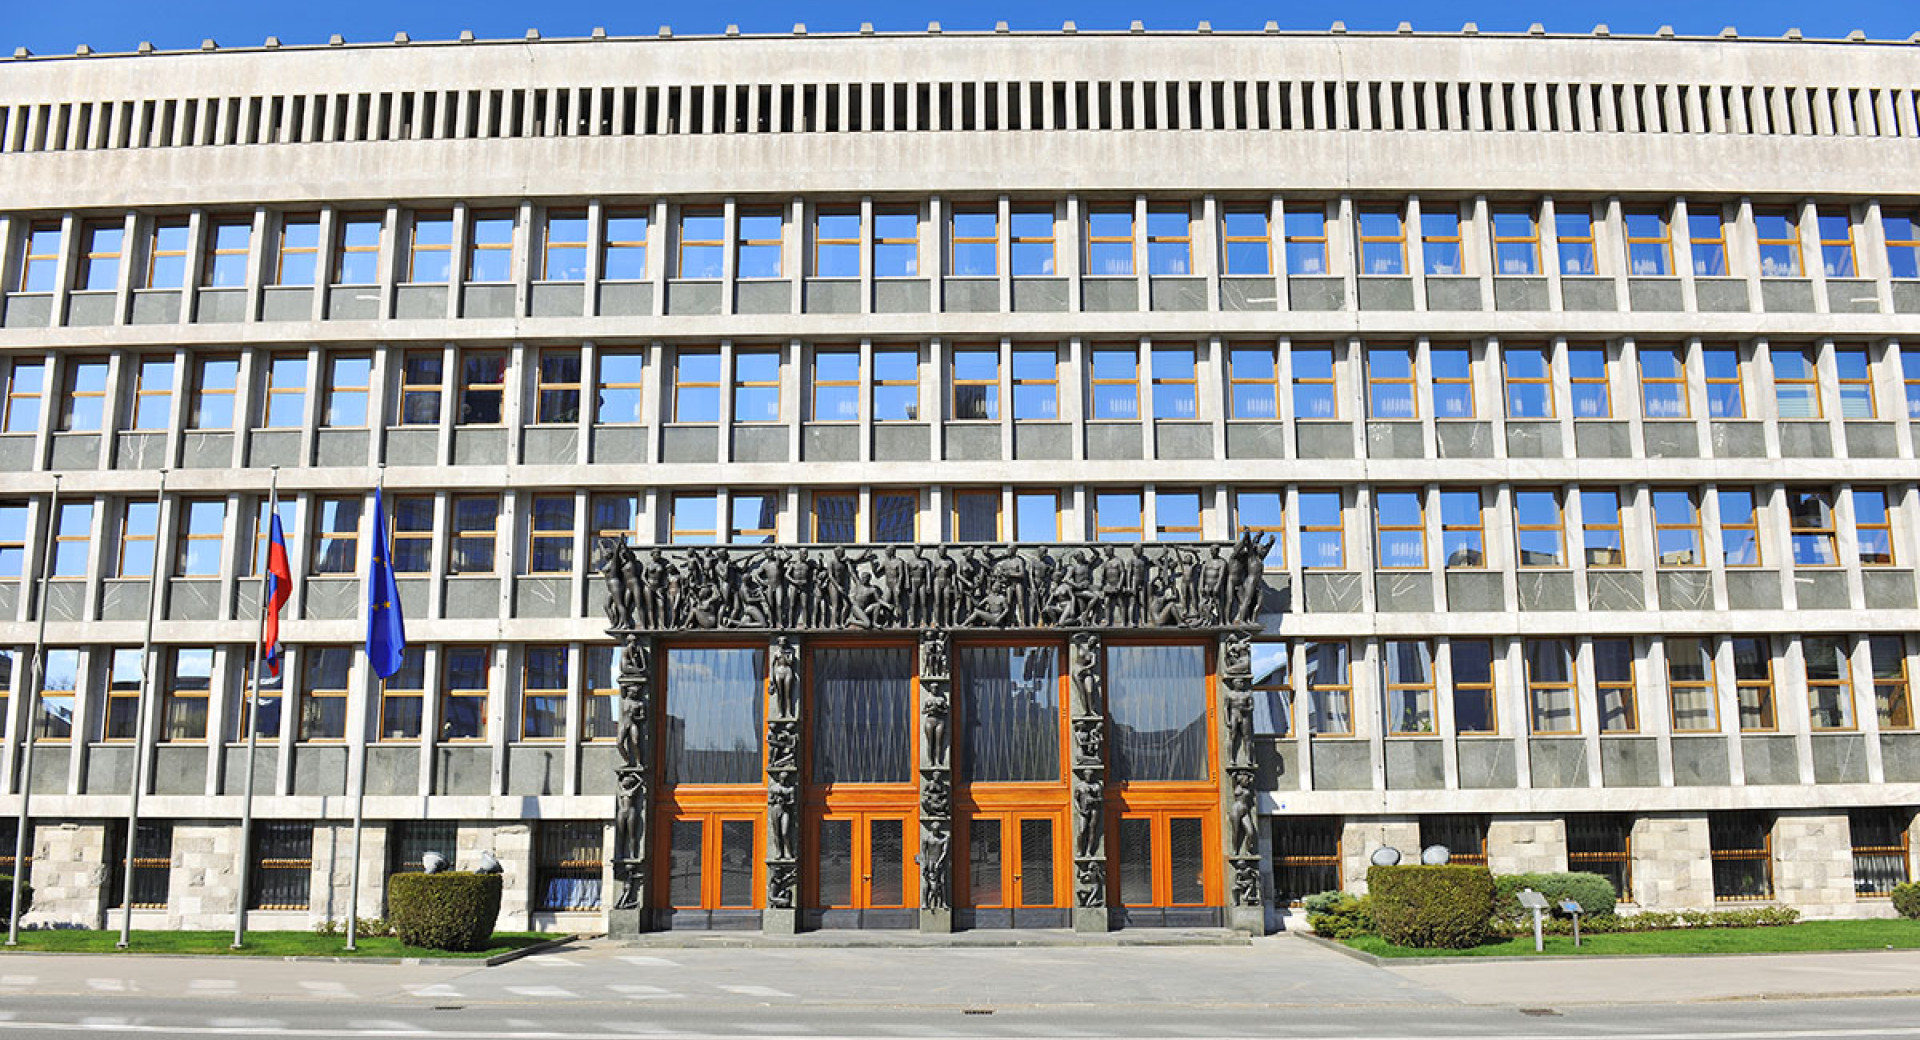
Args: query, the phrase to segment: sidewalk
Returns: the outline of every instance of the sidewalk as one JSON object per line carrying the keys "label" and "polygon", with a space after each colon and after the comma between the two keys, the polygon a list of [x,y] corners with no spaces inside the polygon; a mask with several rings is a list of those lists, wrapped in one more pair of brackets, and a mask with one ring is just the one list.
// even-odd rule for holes
{"label": "sidewalk", "polygon": [[1610,957],[1474,960],[1404,964],[1383,963],[1379,969],[1468,1004],[1559,1007],[1568,1005],[1603,1003],[1659,1003],[1751,999],[1809,999],[1920,994],[1920,950],[1893,950],[1779,954],[1669,957]]}

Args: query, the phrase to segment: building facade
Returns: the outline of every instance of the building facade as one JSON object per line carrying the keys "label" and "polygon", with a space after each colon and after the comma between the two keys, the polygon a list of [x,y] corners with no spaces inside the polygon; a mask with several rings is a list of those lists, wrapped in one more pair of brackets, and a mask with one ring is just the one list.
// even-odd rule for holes
{"label": "building facade", "polygon": [[[490,850],[507,870],[506,924],[539,927],[755,927],[790,909],[798,927],[1248,922],[1235,863],[1250,862],[1268,923],[1304,893],[1361,886],[1373,851],[1438,845],[1499,871],[1596,869],[1650,909],[1773,900],[1813,915],[1882,915],[1888,888],[1910,877],[1920,758],[1911,702],[1920,530],[1920,80],[1913,41],[1386,33],[941,33],[265,46],[0,60],[0,645],[5,648],[0,856],[9,858],[24,805],[38,922],[117,922],[134,790],[135,923],[217,928],[231,921],[244,859],[255,928],[343,918],[356,868],[365,916],[382,906],[385,877],[434,849],[465,867]],[[768,546],[852,546],[869,581],[890,545],[922,560],[989,545],[951,605],[1016,621],[850,614],[856,581],[807,574],[827,607],[781,626],[680,598],[648,637],[644,763],[625,751],[620,585],[601,573],[613,543],[764,563]],[[383,482],[410,647],[401,671],[382,683],[360,654],[373,487]],[[1044,613],[1069,559],[1121,559],[1107,543],[1139,543],[1168,569],[1142,578],[1138,616]],[[1210,551],[1262,545],[1265,587],[1236,672],[1228,618],[1172,608]],[[281,669],[246,712],[268,498],[276,495],[296,574]],[[930,686],[950,691],[951,804],[926,802]],[[780,632],[794,634],[798,707],[785,717],[767,701]],[[927,825],[946,819],[945,907],[929,906]],[[796,774],[774,767],[773,723],[805,721]],[[1069,671],[1082,660],[1105,682],[1106,706],[1075,708]],[[1009,605],[999,558],[1033,570],[1030,604]],[[646,885],[628,919],[618,862],[644,860]],[[945,672],[928,669],[925,633],[946,620]],[[250,757],[255,825],[240,847]]]}

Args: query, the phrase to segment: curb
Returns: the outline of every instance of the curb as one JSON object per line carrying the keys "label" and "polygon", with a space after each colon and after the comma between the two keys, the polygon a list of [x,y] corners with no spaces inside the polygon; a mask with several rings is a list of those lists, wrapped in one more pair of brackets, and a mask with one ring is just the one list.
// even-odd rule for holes
{"label": "curb", "polygon": [[273,956],[226,953],[143,952],[122,950],[80,951],[16,950],[0,953],[0,957],[121,957],[147,959],[246,961],[269,963],[303,963],[417,966],[436,967],[492,967],[559,948],[582,938],[577,934],[564,934],[532,945],[483,958],[427,957],[379,957],[294,955]]}
{"label": "curb", "polygon": [[1875,948],[1828,950],[1788,950],[1736,952],[1580,954],[1557,953],[1487,956],[1429,956],[1383,957],[1309,933],[1296,933],[1302,938],[1356,960],[1378,967],[1443,965],[1521,963],[1546,961],[1559,962],[1577,961],[1582,962],[1644,959],[1679,960],[1715,958],[1849,955],[1869,955],[1889,953],[1920,953],[1920,948]]}

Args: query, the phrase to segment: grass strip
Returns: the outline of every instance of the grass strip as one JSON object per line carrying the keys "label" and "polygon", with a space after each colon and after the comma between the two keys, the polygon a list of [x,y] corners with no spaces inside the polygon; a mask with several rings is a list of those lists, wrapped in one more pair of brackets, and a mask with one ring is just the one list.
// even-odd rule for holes
{"label": "grass strip", "polygon": [[[1813,921],[1781,926],[1741,928],[1688,928],[1660,931],[1595,934],[1583,935],[1582,946],[1575,948],[1571,936],[1545,936],[1543,954],[1614,956],[1692,954],[1734,954],[1895,949],[1920,949],[1920,921],[1899,919],[1867,920]],[[1364,935],[1344,941],[1353,948],[1384,958],[1431,957],[1498,957],[1535,955],[1531,934],[1460,950],[1420,949],[1395,946],[1376,936]]]}

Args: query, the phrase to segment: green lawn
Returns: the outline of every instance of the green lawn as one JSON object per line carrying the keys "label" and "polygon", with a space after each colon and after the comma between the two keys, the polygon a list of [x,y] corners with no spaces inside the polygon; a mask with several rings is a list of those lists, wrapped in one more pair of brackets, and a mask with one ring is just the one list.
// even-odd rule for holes
{"label": "green lawn", "polygon": [[118,950],[119,931],[69,930],[20,931],[18,947],[0,946],[0,953],[8,950],[92,953],[211,954],[243,956],[435,957],[484,958],[516,950],[557,938],[551,933],[495,932],[490,947],[474,952],[451,952],[408,946],[391,937],[357,937],[355,951],[346,951],[344,935],[324,935],[295,931],[248,931],[243,950],[231,949],[232,931],[133,931],[128,950]]}
{"label": "green lawn", "polygon": [[[1544,942],[1544,954],[1637,955],[1680,954],[1727,954],[1885,949],[1920,949],[1920,921],[1899,919],[1879,920],[1817,921],[1771,927],[1681,929],[1665,931],[1585,935],[1577,950],[1570,936],[1546,936]],[[1370,934],[1345,941],[1351,947],[1384,958],[1518,956],[1535,955],[1531,934],[1463,950],[1426,950],[1396,946]]]}

